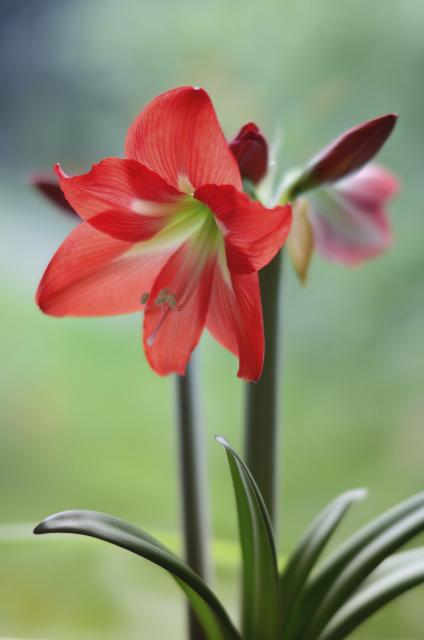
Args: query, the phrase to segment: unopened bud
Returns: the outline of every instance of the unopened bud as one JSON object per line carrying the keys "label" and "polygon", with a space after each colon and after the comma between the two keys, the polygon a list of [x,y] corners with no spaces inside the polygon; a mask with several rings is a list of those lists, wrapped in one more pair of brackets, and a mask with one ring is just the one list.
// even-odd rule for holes
{"label": "unopened bud", "polygon": [[333,183],[360,169],[371,160],[380,150],[390,135],[397,121],[397,114],[388,114],[365,122],[347,131],[336,139],[307,164],[306,168],[301,172],[298,178],[291,188],[290,195],[294,197],[302,193],[325,183]]}
{"label": "unopened bud", "polygon": [[237,135],[230,144],[230,148],[237,161],[240,170],[241,176],[255,184],[259,183],[266,174],[268,165],[268,145],[266,140],[257,126],[253,123],[248,123],[242,127]]}

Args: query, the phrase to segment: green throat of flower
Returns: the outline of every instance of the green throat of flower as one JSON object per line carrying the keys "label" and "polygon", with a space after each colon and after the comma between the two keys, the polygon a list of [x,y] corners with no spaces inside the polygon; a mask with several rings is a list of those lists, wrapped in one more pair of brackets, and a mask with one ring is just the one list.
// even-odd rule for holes
{"label": "green throat of flower", "polygon": [[200,285],[200,281],[205,270],[222,252],[224,246],[223,237],[212,212],[206,205],[192,197],[188,197],[184,199],[184,205],[181,211],[175,214],[159,235],[163,238],[178,238],[176,250],[181,252],[174,271],[165,279],[159,292],[152,297],[147,291],[141,295],[141,303],[161,309],[154,329],[147,339],[148,346],[152,346],[160,330],[170,313],[181,311],[191,299],[196,290]]}

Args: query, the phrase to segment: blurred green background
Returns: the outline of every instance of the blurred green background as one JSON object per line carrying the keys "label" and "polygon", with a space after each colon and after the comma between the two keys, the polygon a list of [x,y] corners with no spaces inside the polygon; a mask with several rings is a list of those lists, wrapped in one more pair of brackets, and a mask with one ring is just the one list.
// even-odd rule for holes
{"label": "blurred green background", "polygon": [[[309,285],[303,290],[288,269],[286,273],[284,411],[281,548],[286,553],[315,512],[337,493],[356,486],[369,486],[370,499],[356,508],[342,533],[424,486],[422,417],[424,412],[423,180],[424,6],[422,0],[371,2],[364,0],[275,0],[247,1],[169,0],[0,0],[0,210],[1,214],[0,461],[0,637],[47,640],[183,639],[184,618],[181,597],[168,577],[142,560],[92,540],[61,537],[31,538],[31,527],[48,513],[75,507],[104,510],[140,524],[178,543],[178,514],[173,417],[173,380],[156,377],[147,367],[140,345],[140,316],[60,321],[42,316],[33,302],[34,290],[48,260],[74,223],[26,186],[28,175],[60,160],[66,169],[85,169],[104,156],[121,155],[127,127],[143,105],[156,94],[179,84],[200,84],[210,92],[227,136],[233,136],[245,121],[255,120],[271,138],[282,137],[282,168],[301,162],[342,130],[365,119],[389,111],[398,111],[401,121],[380,159],[401,177],[402,192],[392,207],[395,246],[385,256],[354,271],[314,259]],[[235,376],[236,362],[206,335],[201,347],[214,535],[228,543],[236,541],[235,509],[224,455],[211,436],[220,432],[240,447],[243,385]],[[420,588],[377,616],[352,637],[359,639],[423,639],[423,592]],[[237,592],[236,559],[231,551],[219,554],[217,588],[234,612]]]}

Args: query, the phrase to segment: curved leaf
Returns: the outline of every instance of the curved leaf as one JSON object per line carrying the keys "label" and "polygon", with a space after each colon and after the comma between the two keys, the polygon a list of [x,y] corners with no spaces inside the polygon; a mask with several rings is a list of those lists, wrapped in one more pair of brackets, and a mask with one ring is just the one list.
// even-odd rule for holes
{"label": "curved leaf", "polygon": [[409,562],[421,562],[424,558],[424,547],[418,547],[391,555],[378,566],[362,584],[361,589],[366,587],[390,574],[397,569],[404,568]]}
{"label": "curved leaf", "polygon": [[424,507],[424,491],[397,505],[363,527],[345,541],[323,564],[308,582],[302,604],[302,612],[303,618],[299,624],[298,632],[303,639],[302,634],[309,622],[312,614],[322,601],[322,594],[326,593],[343,570],[349,563],[363,548],[388,529],[407,516]]}
{"label": "curved leaf", "polygon": [[424,548],[398,554],[384,562],[379,570],[375,571],[375,576],[370,578],[358,592],[354,594],[332,619],[319,637],[319,640],[342,640],[378,610],[402,594],[420,584],[424,583]]}
{"label": "curved leaf", "polygon": [[365,497],[367,493],[365,489],[356,489],[345,493],[339,496],[333,501],[319,514],[306,531],[301,540],[291,555],[281,578],[281,594],[283,610],[282,637],[286,640],[292,637],[298,617],[303,618],[302,603],[302,598],[304,587],[309,576],[317,561],[332,535],[349,508],[352,504]]}
{"label": "curved leaf", "polygon": [[148,534],[134,526],[114,517],[97,512],[80,510],[82,511],[68,511],[56,514],[47,518],[35,528],[34,533],[38,534],[53,533],[72,533],[84,535],[106,541],[123,548],[149,560],[169,572],[175,579],[184,592],[203,626],[209,640],[240,640],[240,636],[222,605],[213,593],[201,579],[174,554],[158,541]]}
{"label": "curved leaf", "polygon": [[280,624],[280,594],[276,550],[269,516],[261,494],[252,475],[242,460],[225,439],[217,436],[217,441],[225,447],[232,477],[238,511],[239,531],[242,551],[243,569],[243,632],[242,636],[244,640],[275,640]]}
{"label": "curved leaf", "polygon": [[315,640],[330,620],[379,564],[394,552],[424,530],[424,507],[404,517],[379,535],[371,542],[358,552],[335,580],[325,594],[310,621],[305,632],[301,634],[302,640]]}

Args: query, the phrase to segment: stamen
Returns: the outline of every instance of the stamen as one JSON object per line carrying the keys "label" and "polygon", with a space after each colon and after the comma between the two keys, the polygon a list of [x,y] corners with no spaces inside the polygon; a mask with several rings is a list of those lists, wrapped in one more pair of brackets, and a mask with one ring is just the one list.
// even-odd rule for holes
{"label": "stamen", "polygon": [[159,332],[159,331],[168,315],[170,310],[169,311],[169,308],[165,310],[162,310],[162,314],[156,326],[151,335],[147,338],[146,342],[149,347],[153,346],[155,340]]}
{"label": "stamen", "polygon": [[168,305],[169,309],[176,310],[177,306],[176,294],[171,292],[168,288],[163,288],[159,293],[155,301],[155,304],[160,305]]}
{"label": "stamen", "polygon": [[149,298],[150,294],[148,292],[144,292],[141,296],[141,297],[140,301],[142,305],[146,304]]}
{"label": "stamen", "polygon": [[149,347],[153,345],[156,338],[160,330],[163,325],[165,320],[169,315],[171,311],[178,311],[176,294],[172,292],[167,288],[163,288],[159,293],[155,301],[155,305],[161,306],[161,315],[156,326],[149,337],[147,338],[146,342]]}

